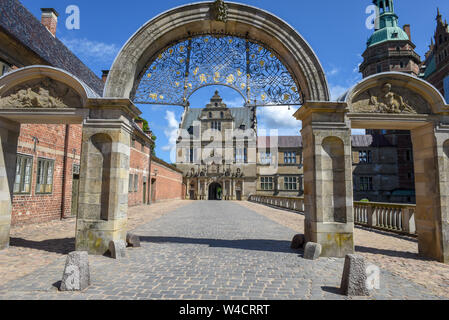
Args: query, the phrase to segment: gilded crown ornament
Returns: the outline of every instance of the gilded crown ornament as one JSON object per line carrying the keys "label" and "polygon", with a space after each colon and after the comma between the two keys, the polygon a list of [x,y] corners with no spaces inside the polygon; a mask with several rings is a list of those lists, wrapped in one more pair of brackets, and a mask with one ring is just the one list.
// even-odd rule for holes
{"label": "gilded crown ornament", "polygon": [[228,16],[228,7],[223,0],[216,0],[212,7],[213,11],[213,16],[216,21],[227,22]]}

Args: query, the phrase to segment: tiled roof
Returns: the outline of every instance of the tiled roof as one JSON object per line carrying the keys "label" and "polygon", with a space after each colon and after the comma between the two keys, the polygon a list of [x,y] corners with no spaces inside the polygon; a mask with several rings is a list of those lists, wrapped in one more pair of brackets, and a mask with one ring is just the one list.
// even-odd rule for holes
{"label": "tiled roof", "polygon": [[259,137],[258,138],[258,148],[268,148],[272,147],[285,148],[301,148],[302,146],[302,137],[300,136],[277,136],[279,137],[274,136],[268,137],[270,136],[261,136]]}
{"label": "tiled roof", "polygon": [[[303,148],[302,140],[302,136],[282,136],[276,137],[258,136],[258,148],[268,148],[273,147],[277,145],[278,148]],[[394,146],[382,135],[353,135],[351,139],[352,141],[352,147],[379,147]]]}
{"label": "tiled roof", "polygon": [[0,30],[8,34],[16,39],[20,43],[34,52],[50,65],[67,71],[82,80],[98,94],[102,96],[104,84],[100,78],[91,70],[77,57],[58,39],[52,36],[48,30],[17,0],[0,0]]}
{"label": "tiled roof", "polygon": [[[242,108],[228,108],[231,112],[232,117],[234,118],[235,128],[239,128],[241,125],[245,125],[247,129],[251,128],[251,109],[244,107]],[[182,129],[189,129],[190,126],[192,126],[194,121],[199,121],[199,118],[203,109],[201,108],[190,108],[186,114],[183,123]]]}

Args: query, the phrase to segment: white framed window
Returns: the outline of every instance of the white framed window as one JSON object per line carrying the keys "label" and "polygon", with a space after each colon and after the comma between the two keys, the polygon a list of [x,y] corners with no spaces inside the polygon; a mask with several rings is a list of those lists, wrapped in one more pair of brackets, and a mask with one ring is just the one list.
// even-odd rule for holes
{"label": "white framed window", "polygon": [[235,152],[235,162],[238,163],[247,163],[248,159],[247,154],[247,148],[236,148],[234,152]]}
{"label": "white framed window", "polygon": [[260,178],[261,182],[261,189],[264,191],[269,191],[273,190],[274,185],[273,182],[273,177],[262,177]]}
{"label": "white framed window", "polygon": [[30,194],[31,190],[32,168],[33,160],[32,156],[17,155],[16,166],[16,170],[14,186],[14,194]]}
{"label": "white framed window", "polygon": [[260,155],[260,163],[264,165],[272,164],[272,156],[271,152],[262,152]]}
{"label": "white framed window", "polygon": [[363,164],[363,163],[367,164],[372,163],[372,152],[369,150],[360,150],[359,153],[359,163]]}
{"label": "white framed window", "polygon": [[284,152],[284,164],[296,164],[296,152]]}
{"label": "white framed window", "polygon": [[42,159],[41,157],[38,161],[36,181],[36,194],[51,194],[53,190],[53,182],[54,164],[55,160]]}
{"label": "white framed window", "polygon": [[284,190],[293,191],[298,190],[297,183],[298,180],[297,177],[284,177]]}

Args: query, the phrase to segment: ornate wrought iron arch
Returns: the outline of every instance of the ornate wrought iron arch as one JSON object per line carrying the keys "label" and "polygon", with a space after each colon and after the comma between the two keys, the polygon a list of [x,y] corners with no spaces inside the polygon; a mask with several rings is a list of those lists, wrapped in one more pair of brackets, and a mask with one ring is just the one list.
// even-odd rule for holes
{"label": "ornate wrought iron arch", "polygon": [[281,61],[274,50],[267,49],[266,45],[240,36],[221,34],[194,35],[170,45],[158,53],[147,65],[136,90],[134,102],[140,104],[186,105],[191,95],[202,87],[213,85],[224,85],[232,88],[240,93],[248,105],[259,106],[292,105],[301,105],[303,101],[303,94],[300,87],[287,68]]}

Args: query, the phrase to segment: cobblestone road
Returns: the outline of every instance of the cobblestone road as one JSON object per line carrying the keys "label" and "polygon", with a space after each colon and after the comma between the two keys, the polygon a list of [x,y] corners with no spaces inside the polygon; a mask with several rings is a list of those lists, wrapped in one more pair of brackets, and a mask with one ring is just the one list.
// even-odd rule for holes
{"label": "cobblestone road", "polygon": [[[337,293],[341,278],[344,260],[323,258],[316,261],[305,261],[299,252],[290,249],[290,240],[296,232],[236,203],[230,202],[194,202],[137,228],[134,232],[141,236],[142,248],[128,249],[129,258],[120,262],[106,257],[89,256],[92,276],[92,286],[80,293],[61,293],[57,291],[57,283],[61,278],[66,257],[61,256],[52,263],[26,276],[0,286],[0,299],[178,299],[277,299],[346,299]],[[381,289],[373,292],[371,299],[439,299],[426,288],[382,269],[381,278]]]}

